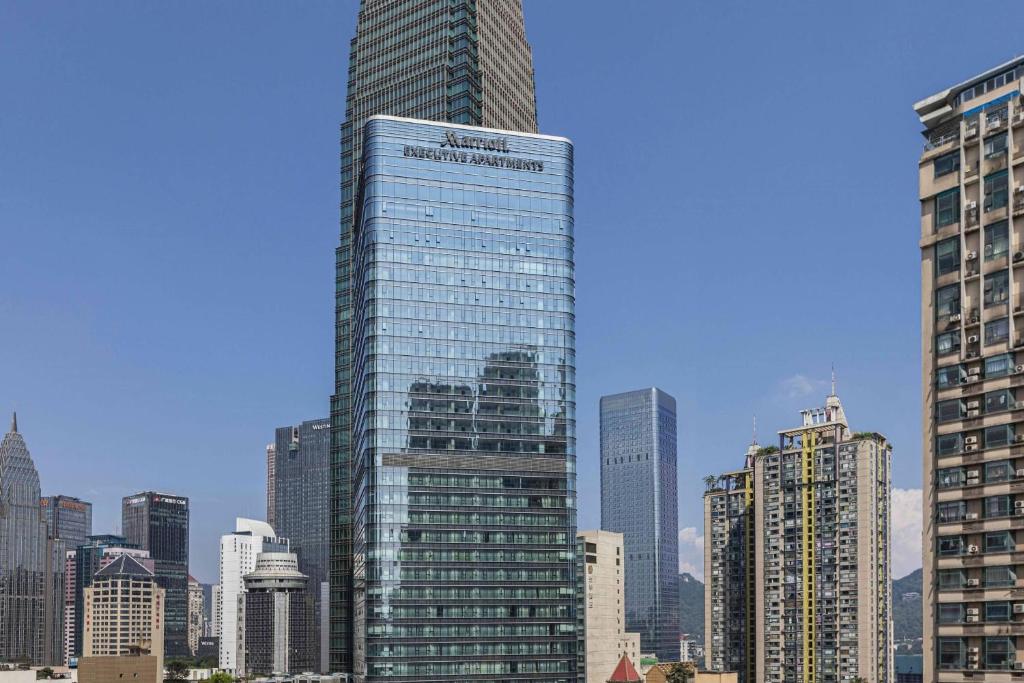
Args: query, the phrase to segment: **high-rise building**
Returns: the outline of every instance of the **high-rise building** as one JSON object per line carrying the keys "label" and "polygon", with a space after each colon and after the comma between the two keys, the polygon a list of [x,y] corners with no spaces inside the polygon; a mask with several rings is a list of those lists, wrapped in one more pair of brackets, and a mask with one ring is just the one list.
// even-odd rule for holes
{"label": "high-rise building", "polygon": [[267,513],[266,511],[267,522],[271,527],[275,527],[276,501],[276,445],[272,443],[266,446],[266,456],[267,478],[266,490],[267,500]]}
{"label": "high-rise building", "polygon": [[277,428],[275,435],[274,452],[276,461],[273,468],[275,480],[275,529],[279,535],[289,540],[291,552],[298,556],[299,571],[308,577],[307,588],[313,598],[318,616],[313,625],[313,641],[316,645],[317,661],[316,670],[325,673],[328,669],[328,641],[329,629],[321,628],[321,615],[327,616],[327,603],[322,603],[321,593],[328,593],[330,533],[330,419],[304,421],[300,425]]}
{"label": "high-rise building", "polygon": [[536,133],[537,123],[532,56],[526,37],[520,0],[361,0],[356,34],[352,41],[347,83],[346,119],[341,129],[341,195],[340,242],[336,254],[336,309],[335,390],[331,402],[332,439],[331,514],[331,671],[351,671],[353,659],[352,542],[353,500],[352,496],[353,356],[356,342],[351,329],[355,293],[353,280],[357,195],[360,183],[364,125],[372,115],[384,114]]}
{"label": "high-rise building", "polygon": [[236,518],[235,532],[221,536],[220,540],[219,569],[219,585],[214,587],[215,605],[215,630],[213,635],[219,638],[219,667],[232,674],[238,673],[236,659],[239,648],[238,632],[239,628],[239,617],[238,610],[239,598],[245,591],[244,577],[254,571],[259,554],[265,552],[289,552],[288,539],[278,538],[274,530],[265,522],[243,518]]}
{"label": "high-rise building", "polygon": [[600,398],[601,498],[601,529],[623,533],[626,573],[626,630],[640,633],[642,651],[655,653],[661,661],[674,661],[678,655],[679,622],[676,400],[656,387],[606,396]]}
{"label": "high-rise building", "polygon": [[891,446],[880,433],[850,431],[841,403],[833,390],[823,407],[802,411],[802,425],[779,432],[779,445],[765,448],[750,446],[742,469],[705,480],[705,575],[709,581],[705,594],[705,649],[708,668],[736,672],[745,683],[840,683],[859,679],[879,683],[893,683],[890,545]]}
{"label": "high-rise building", "polygon": [[133,654],[151,655],[157,658],[157,670],[161,672],[164,653],[164,622],[165,590],[157,585],[152,560],[136,558],[130,555],[120,555],[96,573],[90,586],[85,589],[84,611],[85,617],[83,657],[122,656]]}
{"label": "high-rise building", "polygon": [[122,499],[122,526],[124,537],[148,553],[155,563],[155,574],[158,585],[166,591],[164,636],[165,640],[164,651],[168,657],[188,656],[187,627],[187,588],[189,557],[189,500],[185,497],[153,492],[144,492]]}
{"label": "high-rise building", "polygon": [[244,646],[239,648],[237,664],[240,675],[252,678],[260,675],[301,673],[313,669],[317,662],[314,623],[314,606],[312,593],[307,588],[307,577],[298,570],[298,562],[295,553],[265,552],[258,555],[254,571],[244,577],[246,591],[238,597],[238,608]]}
{"label": "high-rise building", "polygon": [[579,644],[577,652],[579,681],[587,683],[605,683],[623,655],[636,665],[640,664],[640,638],[638,633],[626,633],[625,628],[625,584],[623,554],[623,538],[622,533],[594,530],[578,532],[577,537],[577,557],[579,577],[579,590],[578,624]]}
{"label": "high-rise building", "polygon": [[77,582],[76,577],[76,550],[67,550],[65,555],[64,578],[64,591],[63,608],[64,612],[63,633],[63,665],[68,667],[77,654],[75,648],[75,629],[76,625],[75,614],[75,603]]}
{"label": "high-rise building", "polygon": [[926,138],[920,162],[922,323],[922,376],[924,472],[924,680],[929,683],[1002,675],[997,672],[1024,666],[1024,633],[1002,623],[1016,620],[1019,576],[1024,577],[1024,563],[1015,551],[1024,540],[1024,531],[1016,521],[1024,511],[1024,494],[1017,492],[1024,475],[1024,418],[1017,406],[1024,406],[1024,352],[1024,291],[1016,281],[1024,275],[1024,168],[1018,164],[1024,156],[1024,58],[1018,57],[914,104]]}
{"label": "high-rise building", "polygon": [[53,654],[48,645],[47,632],[47,616],[56,596],[52,596],[50,550],[45,521],[41,512],[39,477],[23,437],[19,432],[16,415],[12,419],[10,430],[0,442],[0,524],[0,661],[28,661],[36,665],[57,663],[49,659]]}
{"label": "high-rise building", "polygon": [[193,657],[197,656],[199,640],[202,635],[203,627],[204,598],[202,586],[191,574],[188,578],[188,614],[187,635],[189,651]]}
{"label": "high-rise building", "polygon": [[69,558],[75,565],[66,571],[73,582],[70,614],[73,621],[69,656],[82,656],[84,637],[84,589],[91,585],[97,572],[102,568],[122,555],[131,555],[139,559],[148,558],[150,553],[138,548],[124,537],[115,535],[94,535],[87,538],[84,544],[75,549],[74,556]]}
{"label": "high-rise building", "polygon": [[417,681],[515,679],[567,681],[576,677],[575,528],[575,391],[572,182],[572,145],[567,139],[379,116],[368,121],[355,258],[353,387],[354,429],[355,676],[358,680],[375,681],[394,675]]}
{"label": "high-rise building", "polygon": [[40,503],[46,520],[49,537],[64,540],[68,551],[86,543],[86,539],[92,535],[92,504],[70,496],[56,495],[41,498]]}

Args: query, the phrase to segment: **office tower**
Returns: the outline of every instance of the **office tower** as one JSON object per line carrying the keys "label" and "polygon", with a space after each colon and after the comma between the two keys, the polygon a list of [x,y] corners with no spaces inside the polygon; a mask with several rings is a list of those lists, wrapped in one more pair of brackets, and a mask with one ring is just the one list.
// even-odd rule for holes
{"label": "office tower", "polygon": [[914,104],[924,129],[924,151],[920,159],[922,323],[922,377],[924,469],[924,681],[931,683],[1024,667],[1024,638],[998,624],[1015,620],[1014,588],[1024,571],[1014,552],[1024,540],[1014,517],[1024,511],[1024,496],[1017,495],[1017,481],[1024,479],[1024,428],[1018,408],[1024,367],[1021,275],[1024,262],[1024,169],[1018,165],[1024,148],[1024,106],[1020,94],[1024,69],[1024,58],[1019,57]]}
{"label": "office tower", "polygon": [[83,650],[83,658],[99,656],[124,656],[135,653],[157,657],[157,670],[162,671],[165,620],[164,616],[165,590],[158,585],[151,561],[122,554],[97,572],[90,586],[84,589],[85,622]]}
{"label": "office tower", "polygon": [[45,522],[40,506],[40,490],[39,477],[23,437],[18,431],[16,414],[8,432],[0,443],[0,508],[0,589],[0,661],[18,661],[27,660],[36,665],[55,663],[48,660],[46,625],[50,594],[50,553]]}
{"label": "office tower", "polygon": [[577,653],[579,678],[586,683],[605,683],[623,655],[627,656],[634,664],[639,664],[640,646],[639,634],[625,632],[625,611],[623,545],[622,533],[595,530],[578,532],[577,537],[577,557],[579,576],[578,632],[580,637]]}
{"label": "office tower", "polygon": [[75,628],[76,624],[75,615],[76,577],[76,550],[67,550],[65,554],[63,607],[64,611],[63,632],[63,666],[69,666],[72,659],[77,656],[75,648]]}
{"label": "office tower", "polygon": [[353,335],[354,460],[355,676],[375,682],[393,674],[413,680],[483,680],[491,678],[566,681],[576,677],[575,532],[575,404],[572,182],[572,146],[566,139],[379,116],[369,120],[355,253]]}
{"label": "office tower", "polygon": [[674,398],[656,387],[601,397],[600,402],[601,467],[601,528],[623,533],[626,574],[626,630],[640,633],[642,651],[655,653],[663,661],[674,661],[678,654],[679,619],[678,570],[678,524],[676,406]]}
{"label": "office tower", "polygon": [[214,584],[211,588],[211,605],[210,632],[211,636],[216,637],[219,643],[221,632],[221,621],[223,609],[223,602],[221,594],[220,584]]}
{"label": "office tower", "polygon": [[74,591],[72,611],[72,617],[74,621],[72,647],[70,654],[74,656],[81,656],[84,636],[84,589],[92,584],[96,573],[102,568],[122,555],[131,555],[137,558],[149,558],[149,552],[137,548],[124,537],[115,535],[94,535],[87,538],[85,544],[76,548],[73,559],[74,565],[73,571]]}
{"label": "office tower", "polygon": [[298,556],[299,571],[308,577],[307,589],[313,597],[318,617],[313,625],[317,654],[316,670],[325,673],[328,669],[328,644],[329,628],[321,628],[321,616],[328,616],[327,603],[321,600],[321,592],[328,592],[330,534],[329,524],[330,476],[330,419],[304,421],[296,426],[281,427],[276,430],[274,447],[275,459],[275,528],[278,534],[289,540],[290,550]]}
{"label": "office tower", "polygon": [[356,197],[360,182],[363,128],[371,115],[384,114],[528,132],[537,132],[532,56],[526,37],[520,0],[361,0],[356,34],[351,43],[346,100],[346,119],[341,128],[341,195],[340,242],[336,254],[336,309],[335,390],[331,400],[332,441],[331,512],[331,645],[331,671],[352,671],[352,514],[353,352],[356,341],[352,335],[354,229],[356,222]]}
{"label": "office tower", "polygon": [[155,564],[155,574],[158,585],[166,590],[166,597],[164,634],[165,642],[164,651],[168,657],[188,656],[189,652],[187,640],[187,587],[189,556],[189,515],[188,498],[153,492],[144,492],[131,496],[122,499],[122,527],[124,536],[140,548],[148,551]]}
{"label": "office tower", "polygon": [[288,539],[278,538],[273,528],[264,522],[243,518],[236,518],[235,532],[223,535],[220,540],[219,569],[219,585],[214,587],[215,603],[215,629],[213,635],[219,637],[220,648],[219,663],[221,668],[232,674],[236,673],[236,658],[239,647],[238,634],[239,623],[238,602],[245,589],[244,576],[254,571],[259,554],[263,552],[289,552]]}
{"label": "office tower", "polygon": [[276,497],[276,447],[274,443],[266,445],[267,485],[266,483],[267,506],[266,516],[267,522],[271,527],[275,527]]}
{"label": "office tower", "polygon": [[298,570],[297,555],[285,552],[263,552],[258,555],[254,571],[245,576],[245,592],[238,597],[238,608],[243,629],[243,646],[238,649],[238,670],[241,676],[252,677],[277,673],[292,674],[312,670],[317,662],[317,644],[314,638],[314,606],[312,594],[307,587],[307,577]]}
{"label": "office tower", "polygon": [[707,660],[709,668],[737,672],[744,683],[838,683],[860,679],[881,683],[893,683],[890,548],[891,445],[878,432],[851,432],[841,402],[833,390],[823,407],[802,411],[802,425],[779,432],[779,446],[748,448],[743,469],[705,478],[705,574],[709,581],[705,599]]}
{"label": "office tower", "polygon": [[68,550],[72,550],[85,543],[87,538],[92,534],[92,504],[70,496],[56,495],[41,498],[40,503],[46,520],[49,537],[63,540]]}
{"label": "office tower", "polygon": [[202,586],[191,574],[188,578],[188,611],[187,638],[189,651],[193,657],[197,655],[199,643],[203,628],[204,599]]}

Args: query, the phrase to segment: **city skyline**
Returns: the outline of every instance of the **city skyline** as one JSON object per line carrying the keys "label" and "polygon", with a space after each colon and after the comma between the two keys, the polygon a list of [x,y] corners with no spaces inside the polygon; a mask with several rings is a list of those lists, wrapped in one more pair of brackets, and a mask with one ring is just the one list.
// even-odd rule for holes
{"label": "city skyline", "polygon": [[[341,104],[348,38],[353,34],[355,11],[351,6],[305,8],[289,20],[268,7],[257,17],[242,17],[242,23],[260,29],[251,33],[266,38],[274,22],[291,31],[308,30],[311,46],[289,54],[288,67],[297,71],[314,57],[330,64],[310,70],[307,81],[285,86],[283,74],[257,59],[243,81],[249,88],[261,67],[272,75],[267,96],[279,105],[263,108],[255,128],[244,128],[237,136],[225,135],[221,146],[209,152],[186,148],[196,159],[174,155],[168,144],[189,134],[219,135],[187,118],[176,127],[165,119],[146,120],[156,94],[138,85],[131,66],[112,66],[106,61],[114,55],[83,52],[87,46],[69,33],[75,24],[28,5],[11,8],[15,39],[0,47],[7,64],[22,63],[11,55],[30,55],[37,65],[32,73],[43,83],[67,86],[72,94],[93,81],[85,72],[62,67],[68,54],[85,57],[92,70],[98,69],[127,94],[76,113],[92,126],[101,115],[118,122],[118,129],[101,125],[60,154],[50,145],[67,142],[61,129],[83,133],[55,108],[35,125],[26,119],[38,87],[3,66],[0,75],[12,81],[19,104],[10,120],[25,126],[24,142],[16,142],[11,158],[19,161],[17,169],[0,161],[0,173],[11,180],[0,204],[0,222],[25,226],[13,234],[12,248],[0,256],[12,286],[0,288],[0,308],[21,336],[0,341],[0,374],[6,378],[0,407],[19,410],[42,481],[42,493],[76,496],[94,503],[94,533],[119,533],[119,503],[122,496],[141,490],[171,491],[191,498],[193,504],[192,573],[205,583],[214,580],[216,539],[236,515],[262,518],[265,501],[263,459],[267,425],[296,423],[306,417],[324,413],[330,353],[330,302],[321,292],[330,280],[336,236],[336,148],[337,126],[345,116]],[[906,237],[905,225],[914,220],[913,203],[905,201],[917,179],[899,176],[917,155],[917,123],[904,104],[1005,60],[1014,43],[997,39],[1000,32],[984,46],[967,46],[954,55],[933,55],[898,61],[913,48],[895,45],[901,30],[912,25],[907,9],[892,8],[888,27],[872,28],[855,19],[821,60],[861,88],[847,108],[865,115],[864,92],[894,103],[888,108],[872,113],[867,133],[848,123],[841,127],[861,145],[872,150],[885,146],[900,150],[891,162],[892,170],[879,170],[878,159],[852,152],[845,161],[851,170],[839,170],[827,182],[813,178],[837,159],[823,160],[808,150],[804,168],[768,138],[769,134],[793,142],[805,135],[817,145],[834,124],[831,102],[826,109],[811,101],[813,112],[775,114],[798,89],[820,88],[831,97],[840,97],[813,77],[818,72],[799,69],[798,48],[823,47],[817,38],[801,39],[790,52],[771,42],[754,44],[762,50],[778,46],[782,55],[765,55],[777,76],[757,85],[751,97],[760,103],[743,102],[736,112],[723,112],[710,119],[685,118],[672,124],[661,112],[677,111],[687,100],[665,100],[663,94],[644,94],[654,106],[642,115],[667,128],[647,139],[652,151],[651,171],[638,161],[631,171],[635,178],[624,178],[610,170],[607,154],[638,159],[626,137],[615,132],[616,115],[626,112],[621,103],[604,101],[591,94],[596,82],[578,67],[591,57],[615,74],[615,66],[596,53],[600,46],[575,37],[568,47],[558,45],[556,26],[574,13],[571,7],[526,3],[527,23],[535,54],[541,131],[563,132],[574,138],[581,156],[577,191],[580,223],[593,231],[582,248],[579,282],[580,364],[580,529],[598,525],[596,461],[597,396],[651,384],[662,386],[680,400],[680,535],[692,532],[691,553],[700,534],[699,478],[708,473],[687,466],[686,453],[716,451],[715,458],[727,459],[746,441],[739,435],[727,443],[714,432],[757,413],[759,423],[773,429],[786,425],[786,415],[811,403],[826,381],[829,362],[837,362],[843,396],[861,420],[884,430],[900,447],[894,468],[896,489],[920,489],[918,420],[916,311],[917,299],[897,290],[917,249]],[[878,212],[902,217],[877,221],[881,226],[869,226],[851,218],[829,217],[835,228],[823,230],[818,221],[806,217],[793,226],[777,218],[770,226],[779,244],[764,240],[764,228],[743,227],[761,207],[753,201],[760,189],[743,186],[736,208],[724,203],[737,192],[723,193],[703,183],[663,206],[639,207],[634,218],[606,196],[637,193],[648,184],[659,187],[658,172],[684,174],[689,185],[693,180],[682,166],[711,163],[713,171],[737,150],[708,147],[706,141],[687,138],[692,131],[741,125],[753,106],[770,118],[754,130],[758,141],[753,160],[758,169],[772,176],[780,163],[795,184],[808,183],[821,197],[781,187],[777,181],[765,181],[765,189],[773,194],[771,209],[790,216],[787,206],[796,201],[810,202],[813,209],[853,195],[868,196]],[[814,305],[831,299],[837,289],[852,295],[847,302],[849,318],[870,318],[888,332],[885,339],[863,339],[820,352],[796,343],[792,323],[740,305],[741,313],[724,317],[705,305],[689,301],[685,291],[701,281],[687,276],[667,276],[672,262],[652,251],[681,254],[686,246],[674,233],[691,234],[705,224],[735,226],[743,231],[725,241],[714,234],[699,234],[697,245],[709,254],[734,242],[750,246],[736,256],[746,276],[723,291],[726,300],[739,301],[754,281],[764,295]],[[240,173],[265,189],[273,185],[281,206],[271,204],[270,218],[256,221],[258,239],[237,251],[249,213],[228,220],[225,206],[183,180],[181,169],[206,169],[206,181],[227,181],[220,169],[235,169],[238,158],[256,169]],[[169,262],[186,258],[197,287],[207,288],[205,297],[188,287],[178,294],[157,293],[167,297],[159,318],[182,321],[185,328],[211,324],[215,333],[202,349],[190,342],[175,350],[179,339],[140,305],[141,301],[120,289],[120,276],[139,277],[154,268],[155,280],[143,277],[140,295],[153,296],[152,282],[174,284],[167,263],[159,260],[141,272],[135,264],[151,253],[165,253]],[[838,271],[801,270],[800,274],[780,273],[762,254],[780,257],[807,244],[834,249],[841,245],[852,253],[844,259],[871,259],[878,271],[891,270],[879,286],[888,298],[879,298],[877,289],[859,292],[856,279]],[[188,84],[173,81],[196,98],[237,71],[233,54],[218,43],[236,13],[207,9],[210,26],[203,28],[173,22],[161,26],[177,37],[185,36],[214,51],[211,80]],[[75,182],[67,182],[69,207],[41,208],[41,197],[24,182],[41,182],[42,167],[30,158],[28,143],[45,152],[39,158],[63,158],[75,172]],[[288,283],[272,277],[275,293],[265,289],[241,298],[216,274],[222,262],[238,261],[229,271],[242,283],[266,273],[260,253],[265,251],[280,259],[294,277]],[[74,19],[110,38],[109,44],[128,48],[143,39],[164,14],[156,9],[130,9],[115,27],[132,20],[142,22],[138,36],[114,36],[101,29],[105,11],[98,7],[92,15],[74,13]],[[286,301],[306,299],[294,313],[300,334],[274,337],[252,350],[239,349],[265,333],[266,313]],[[722,354],[717,364],[676,363],[674,351],[660,339],[641,344],[632,339],[636,330],[653,333],[665,324],[672,325],[674,338],[689,349],[681,357],[715,348]],[[144,135],[170,162],[149,168],[150,155],[143,155],[152,185],[131,179],[139,162],[126,145]],[[180,224],[155,222],[150,214],[164,209],[164,186],[189,199],[191,210],[173,215]],[[312,116],[305,108],[279,104],[286,99],[303,100],[306,87],[335,90],[326,109]],[[861,32],[881,55],[880,65],[862,65],[850,53],[855,32]],[[172,375],[195,381],[192,369],[201,350],[224,369],[188,388]],[[655,319],[656,308],[633,306],[637,291],[666,290],[655,299],[658,306],[671,301],[671,320]],[[939,33],[939,20],[913,15],[912,45],[922,44]],[[123,202],[95,185],[92,163],[103,171],[98,176],[129,181]],[[710,36],[723,35],[725,19],[708,16],[696,8],[692,16],[667,8],[674,18],[691,18],[704,23]],[[246,150],[252,141],[241,139],[257,131],[262,138],[274,130],[290,130],[288,136],[268,141],[268,148],[259,154]],[[628,35],[652,17],[650,8],[636,8],[630,21],[614,29]],[[215,111],[240,111],[247,100],[229,87]],[[869,391],[883,379],[895,387],[890,402],[877,406]],[[315,178],[316,193],[302,189],[300,182],[266,170],[269,160],[284,164],[303,185]],[[602,276],[613,263],[639,284],[614,281],[623,291],[618,291]],[[879,241],[865,237],[862,244],[848,239],[854,229],[888,235],[887,250],[878,250]],[[622,238],[622,225],[664,248],[637,250],[632,237]],[[44,47],[54,32],[63,37],[65,56],[29,46],[33,41]],[[79,349],[57,352],[49,339],[80,335]],[[611,30],[612,23],[596,12],[594,17],[579,17],[592,31]],[[282,358],[288,348],[304,358],[287,367],[270,365],[266,358]],[[307,166],[286,149],[296,142],[304,155],[317,146],[315,161]],[[51,270],[50,263],[66,266],[68,272],[51,284],[38,279]],[[647,76],[634,85],[623,83],[624,99],[639,99]],[[154,359],[138,355],[133,345],[162,353],[157,369],[147,366]],[[616,365],[610,361],[624,349],[635,351],[635,362]],[[817,9],[798,24],[806,28],[830,16]],[[86,269],[77,263],[75,251],[85,248],[94,260]],[[836,320],[836,339],[852,332],[857,326]],[[706,84],[721,98],[741,88]],[[281,391],[252,390],[254,381],[274,383]],[[109,151],[88,164],[78,155],[99,152],[99,144]],[[323,209],[290,215],[299,204],[314,204]],[[233,469],[238,474],[231,487],[224,487],[222,474]],[[102,251],[91,251],[83,236],[87,228]],[[99,387],[101,400],[86,400],[86,386]],[[315,277],[298,277],[306,262],[314,263]],[[68,245],[47,246],[53,233],[61,236]],[[152,404],[134,398],[157,388]],[[739,62],[731,55],[722,55],[726,67],[739,68]],[[196,253],[195,245],[201,238],[207,245],[206,254]],[[696,79],[703,72],[690,70],[679,77]],[[130,120],[114,114],[119,106],[130,112]],[[753,29],[742,20],[737,28],[745,35]],[[763,334],[777,339],[771,344],[758,343]],[[54,132],[53,142],[40,142],[47,131]],[[104,271],[119,272],[119,278],[108,281]],[[69,373],[66,358],[77,364],[77,372]],[[69,308],[53,303],[68,295]],[[761,10],[753,10],[749,21],[755,24]],[[646,48],[660,55],[657,40]],[[130,472],[117,470],[130,459]],[[163,75],[168,77],[170,65],[161,63]],[[704,78],[721,80],[717,74],[703,74]],[[891,415],[909,415],[908,420],[896,420]],[[610,331],[605,320],[619,321]],[[161,417],[177,422],[173,430]],[[41,262],[41,253],[49,253],[50,261]],[[761,125],[780,126],[774,133]],[[112,214],[105,204],[121,207]],[[576,102],[573,108],[562,103],[562,99]],[[895,71],[896,75],[883,74],[883,67]],[[286,246],[298,252],[286,256]],[[205,468],[216,477],[202,476]],[[155,40],[153,51],[164,44]],[[277,397],[289,396],[287,405]],[[671,219],[669,231],[662,224]],[[238,332],[224,332],[235,325]],[[246,115],[261,108],[252,106]]]}

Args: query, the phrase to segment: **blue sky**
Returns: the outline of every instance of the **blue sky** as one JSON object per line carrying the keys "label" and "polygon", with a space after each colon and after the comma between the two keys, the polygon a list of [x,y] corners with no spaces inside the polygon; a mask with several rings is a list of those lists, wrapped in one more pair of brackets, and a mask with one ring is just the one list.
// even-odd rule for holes
{"label": "blue sky", "polygon": [[[599,524],[597,400],[599,395],[656,384],[679,399],[680,520],[683,562],[696,565],[701,538],[700,477],[739,465],[756,413],[762,442],[797,422],[799,409],[822,403],[832,362],[852,428],[885,432],[895,444],[898,574],[919,564],[915,546],[916,489],[921,487],[918,208],[915,200],[920,139],[912,102],[1016,55],[1024,6],[1003,4],[1000,16],[964,10],[963,2],[627,2],[525,0],[528,37],[533,44],[542,132],[570,136],[576,145],[579,527]],[[264,515],[264,449],[276,426],[326,415],[332,383],[333,262],[338,230],[338,125],[343,120],[347,53],[358,5],[356,1],[39,3],[6,1],[0,11],[0,410],[15,409],[47,492],[75,495],[94,501],[96,532],[118,530],[120,496],[150,488],[192,498],[192,572],[203,581],[216,580],[216,541],[238,515]]]}

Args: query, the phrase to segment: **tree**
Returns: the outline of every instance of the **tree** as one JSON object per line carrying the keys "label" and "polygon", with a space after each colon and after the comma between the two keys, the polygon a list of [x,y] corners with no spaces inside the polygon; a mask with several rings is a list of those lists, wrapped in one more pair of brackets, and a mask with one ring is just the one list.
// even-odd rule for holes
{"label": "tree", "polygon": [[718,477],[711,475],[706,475],[703,479],[707,491],[711,491],[716,485],[718,481]]}
{"label": "tree", "polygon": [[220,671],[216,671],[207,679],[207,683],[234,683],[236,679],[226,672]]}
{"label": "tree", "polygon": [[36,679],[52,679],[54,674],[53,668],[48,667],[43,667],[37,671]]}
{"label": "tree", "polygon": [[670,665],[666,678],[667,683],[688,683],[691,679],[687,668],[684,663],[677,662]]}
{"label": "tree", "polygon": [[166,680],[173,681],[181,681],[187,679],[190,666],[188,661],[177,660],[169,660],[166,664],[167,675]]}

